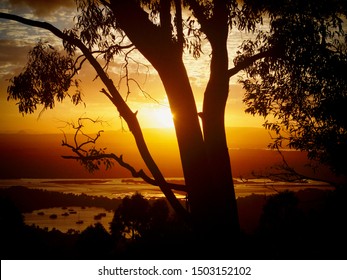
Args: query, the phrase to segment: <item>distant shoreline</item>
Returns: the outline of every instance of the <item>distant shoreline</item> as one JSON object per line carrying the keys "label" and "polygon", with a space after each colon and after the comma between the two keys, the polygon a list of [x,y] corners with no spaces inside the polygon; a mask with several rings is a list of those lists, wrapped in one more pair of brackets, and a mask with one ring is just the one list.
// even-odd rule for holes
{"label": "distant shoreline", "polygon": [[42,181],[42,183],[55,184],[88,184],[86,185],[101,184],[106,183],[112,181],[111,179],[69,179],[67,180],[54,180]]}
{"label": "distant shoreline", "polygon": [[[91,179],[78,178],[74,179],[36,179],[0,180],[0,190],[6,188],[13,186],[22,186],[31,189],[40,190],[55,191],[61,193],[78,195],[83,194],[90,196],[103,196],[112,199],[121,199],[125,196],[130,196],[136,192],[140,192],[146,199],[159,198],[164,198],[164,195],[158,186],[150,185],[139,178],[103,178]],[[291,182],[282,182],[260,179],[247,179],[243,180],[234,178],[234,185],[235,193],[237,198],[244,197],[254,194],[259,195],[271,195],[286,190],[297,192],[304,189],[334,190],[333,187],[325,183],[314,181],[310,181],[297,183]],[[184,184],[184,179],[179,177],[167,178],[167,181],[176,184]],[[174,191],[178,199],[185,199],[187,193]]]}
{"label": "distant shoreline", "polygon": [[[103,208],[106,210],[115,210],[120,204],[122,200],[121,198],[111,198],[104,196],[98,196],[83,194],[67,193],[56,191],[46,190],[21,186],[13,186],[5,188],[0,188],[0,199],[11,199],[20,212],[27,213],[37,210],[56,207],[71,207],[75,206],[86,207],[96,207]],[[253,193],[243,196],[239,196],[237,199],[237,204],[239,209],[240,221],[241,224],[244,229],[253,229],[258,222],[264,206],[269,197],[277,193],[256,193],[258,194]],[[313,188],[305,188],[295,191],[300,203],[303,208],[311,207],[315,208],[333,189],[316,188],[312,187]]]}

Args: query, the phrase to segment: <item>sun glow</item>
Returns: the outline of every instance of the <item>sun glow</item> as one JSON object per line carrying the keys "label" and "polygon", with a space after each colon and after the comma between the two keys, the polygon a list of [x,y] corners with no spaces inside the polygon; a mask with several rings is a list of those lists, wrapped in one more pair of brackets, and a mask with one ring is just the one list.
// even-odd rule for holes
{"label": "sun glow", "polygon": [[158,109],[155,109],[153,113],[153,118],[157,123],[159,127],[166,128],[173,128],[174,126],[173,119],[174,117],[168,107],[162,107]]}
{"label": "sun glow", "polygon": [[142,112],[143,117],[145,118],[146,124],[147,127],[156,128],[173,128],[174,126],[173,119],[174,117],[171,112],[169,107],[167,107],[159,106],[161,107],[149,108],[145,110],[141,110]]}

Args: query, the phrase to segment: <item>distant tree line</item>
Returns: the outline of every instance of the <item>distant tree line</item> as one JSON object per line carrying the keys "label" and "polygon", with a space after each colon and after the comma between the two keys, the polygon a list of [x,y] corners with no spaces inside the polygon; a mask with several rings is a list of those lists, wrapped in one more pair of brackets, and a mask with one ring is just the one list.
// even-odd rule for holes
{"label": "distant tree line", "polygon": [[37,210],[46,208],[59,207],[79,206],[92,207],[99,207],[103,208],[107,210],[115,210],[120,203],[121,203],[121,199],[113,198],[112,199],[104,196],[91,196],[84,194],[63,193],[55,191],[50,191],[38,189],[31,189],[21,186],[13,186],[8,188],[0,189],[0,197],[7,197],[15,202],[16,207],[23,213],[30,212]]}

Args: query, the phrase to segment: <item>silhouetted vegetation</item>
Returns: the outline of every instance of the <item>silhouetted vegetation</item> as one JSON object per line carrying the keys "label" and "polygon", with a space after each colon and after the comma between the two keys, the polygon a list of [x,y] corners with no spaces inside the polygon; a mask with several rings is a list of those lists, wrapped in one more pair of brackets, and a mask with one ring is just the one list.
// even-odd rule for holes
{"label": "silhouetted vegetation", "polygon": [[[179,219],[169,208],[166,200],[162,199],[154,200],[147,200],[140,194],[135,194],[122,200],[115,212],[109,231],[101,224],[97,222],[81,232],[77,232],[71,229],[66,234],[54,229],[49,231],[35,226],[29,226],[25,224],[21,213],[12,201],[1,192],[0,198],[1,244],[1,259],[8,259],[163,259],[217,259],[230,258],[230,253],[226,253],[218,247],[212,250],[213,246],[218,243],[212,237],[209,244],[202,244],[198,242],[194,233],[188,224]],[[345,218],[347,214],[347,205],[345,204],[347,193],[345,189],[338,189],[334,191],[326,191],[315,189],[306,189],[295,193],[287,191],[270,196],[253,195],[238,199],[238,205],[243,233],[240,238],[241,242],[234,250],[231,258],[240,259],[345,259],[347,255],[347,234]],[[215,229],[223,235],[223,228]],[[69,194],[63,194],[62,198],[69,198]]]}
{"label": "silhouetted vegetation", "polygon": [[140,194],[136,192],[131,198],[127,196],[123,199],[121,204],[116,211],[113,219],[111,223],[111,231],[114,236],[121,237],[127,237],[135,240],[141,237],[147,229],[149,225],[149,212],[150,206],[148,201]]}
{"label": "silhouetted vegetation", "polygon": [[107,210],[114,210],[120,203],[122,199],[110,199],[106,197],[102,196],[89,196],[85,194],[81,194],[63,193],[54,191],[50,191],[38,189],[30,189],[25,187],[19,186],[14,186],[9,188],[0,189],[0,196],[8,197],[10,199],[15,202],[17,208],[22,212],[30,212],[41,209],[55,207],[64,207],[75,206],[86,207],[88,206],[101,207]]}
{"label": "silhouetted vegetation", "polygon": [[346,221],[347,209],[346,205],[347,193],[345,189],[338,189],[334,191],[302,191],[297,194],[290,192],[286,192],[280,193],[269,198],[263,209],[259,225],[253,235],[253,244],[256,252],[255,257],[261,259],[264,257],[270,259],[345,259],[347,256]]}
{"label": "silhouetted vegetation", "polygon": [[113,252],[113,245],[115,242],[113,241],[111,236],[103,226],[101,223],[95,223],[97,224],[87,227],[78,237],[76,243],[76,249],[79,259],[107,259],[111,257]]}
{"label": "silhouetted vegetation", "polygon": [[243,60],[255,53],[274,51],[273,55],[257,61],[245,69],[247,74],[241,81],[246,91],[244,101],[248,107],[246,111],[250,113],[273,118],[268,118],[264,125],[268,129],[273,131],[276,137],[273,146],[275,148],[288,145],[292,148],[307,152],[310,159],[314,159],[328,166],[337,174],[347,176],[346,156],[347,152],[347,124],[345,116],[345,110],[347,103],[347,77],[345,69],[347,65],[346,9],[346,1],[316,1],[312,0],[300,1],[285,0],[277,1],[270,0],[260,1],[249,0],[244,2],[249,4],[255,14],[266,12],[268,16],[271,32],[260,32],[252,39],[243,43],[242,50],[236,60]]}
{"label": "silhouetted vegetation", "polygon": [[[242,72],[246,74],[241,81],[246,91],[244,100],[250,113],[272,118],[264,125],[279,135],[273,147],[277,148],[287,139],[291,148],[307,151],[309,157],[329,165],[336,174],[346,175],[346,125],[344,110],[346,106],[346,40],[344,23],[347,10],[345,0],[323,1],[306,0],[256,1],[252,0],[208,1],[187,0],[183,1],[94,1],[78,0],[75,24],[71,29],[62,31],[48,23],[1,12],[0,17],[47,30],[62,40],[64,52],[59,51],[53,46],[40,41],[29,53],[27,65],[21,73],[11,79],[8,89],[8,99],[16,100],[20,113],[33,113],[41,105],[44,109],[53,108],[56,102],[69,98],[75,105],[83,101],[77,76],[87,60],[104,86],[100,91],[115,106],[132,133],[149,175],[143,169],[137,170],[121,157],[94,146],[101,132],[94,138],[88,136],[86,141],[78,144],[77,135],[71,143],[65,138],[62,145],[69,148],[73,154],[65,157],[77,160],[90,171],[97,170],[102,163],[109,169],[114,161],[130,171],[134,177],[140,177],[149,183],[160,187],[172,207],[180,217],[190,224],[201,247],[213,240],[215,248],[223,247],[225,252],[233,251],[236,243],[230,241],[230,236],[238,242],[240,227],[225,131],[225,113],[232,77]],[[162,82],[172,112],[183,173],[188,186],[179,186],[168,183],[151,155],[144,138],[137,116],[126,101],[133,88],[129,84],[134,84],[148,97],[135,80],[129,70],[143,64],[130,56],[137,50],[156,71]],[[202,111],[198,113],[192,83],[183,60],[183,53],[189,53],[195,58],[199,58],[206,43],[209,47],[209,73],[202,99]],[[281,211],[286,222],[293,223],[303,214],[296,212],[296,202],[288,193],[269,202],[262,220],[262,231],[288,232],[284,225],[272,225],[273,221],[280,219],[275,212]],[[240,46],[236,56],[232,58],[229,46],[238,41],[240,36],[229,36],[231,30],[243,33],[253,33],[253,40],[245,40]],[[118,55],[124,60],[119,81],[111,80],[113,67],[109,67]],[[136,225],[138,232],[133,231],[132,236],[136,242],[142,231],[143,220],[132,220],[132,224],[119,225],[130,230]],[[172,192],[176,188],[188,192],[189,207],[184,207]],[[72,128],[83,134],[81,120]],[[69,87],[74,87],[75,93],[70,95]],[[231,59],[234,64],[229,68]]]}

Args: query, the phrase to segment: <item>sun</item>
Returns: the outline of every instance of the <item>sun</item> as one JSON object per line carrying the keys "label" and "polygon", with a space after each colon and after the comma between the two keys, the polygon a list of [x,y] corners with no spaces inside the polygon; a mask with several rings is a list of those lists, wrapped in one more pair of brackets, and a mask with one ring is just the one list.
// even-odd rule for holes
{"label": "sun", "polygon": [[161,107],[159,108],[153,109],[152,116],[153,114],[153,125],[154,123],[156,127],[163,128],[173,128],[174,126],[173,119],[174,117],[168,107]]}
{"label": "sun", "polygon": [[144,128],[174,128],[174,123],[173,121],[174,117],[170,110],[169,106],[167,106],[156,104],[155,105],[151,104],[150,106],[143,106],[138,110],[139,114],[138,117],[140,118],[141,126]]}

